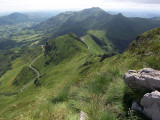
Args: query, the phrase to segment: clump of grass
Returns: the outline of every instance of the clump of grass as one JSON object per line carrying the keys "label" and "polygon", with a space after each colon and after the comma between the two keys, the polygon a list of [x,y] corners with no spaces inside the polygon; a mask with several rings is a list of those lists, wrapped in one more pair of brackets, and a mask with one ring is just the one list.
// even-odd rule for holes
{"label": "clump of grass", "polygon": [[79,112],[82,111],[86,113],[88,117],[88,120],[116,120],[116,118],[112,112],[110,111],[112,111],[109,107],[105,106],[107,107],[104,107],[105,105],[102,99],[102,96],[100,96],[96,94],[92,93],[87,93],[90,91],[85,91],[87,92],[85,98],[86,96],[86,100],[82,100],[80,103],[78,100],[70,101],[70,102],[72,105],[73,106],[79,110]]}
{"label": "clump of grass", "polygon": [[52,101],[51,99],[52,103],[56,104],[55,103],[63,102],[69,99],[70,91],[71,90],[67,87],[65,88],[64,88],[61,90],[60,91],[55,97],[53,97]]}
{"label": "clump of grass", "polygon": [[117,67],[113,67],[109,70],[111,71],[107,71],[114,77],[118,77],[117,76],[121,75],[120,69],[117,68]]}
{"label": "clump of grass", "polygon": [[105,93],[106,90],[112,80],[112,76],[110,75],[103,74],[105,75],[101,75],[94,77],[96,78],[91,81],[93,82],[89,82],[86,87],[87,90],[92,93],[99,94]]}
{"label": "clump of grass", "polygon": [[149,57],[146,61],[146,62],[148,65],[150,67],[154,69],[160,70],[160,57],[159,57],[151,56],[153,57]]}
{"label": "clump of grass", "polygon": [[144,63],[143,63],[136,59],[135,59],[131,61],[128,68],[130,69],[134,69],[138,70],[143,68],[144,67]]}

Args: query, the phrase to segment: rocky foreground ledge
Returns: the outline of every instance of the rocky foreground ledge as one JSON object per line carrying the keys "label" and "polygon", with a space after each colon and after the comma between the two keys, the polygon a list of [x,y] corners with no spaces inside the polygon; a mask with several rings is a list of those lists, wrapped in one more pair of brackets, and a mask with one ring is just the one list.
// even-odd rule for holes
{"label": "rocky foreground ledge", "polygon": [[134,70],[129,70],[124,76],[124,80],[125,84],[131,88],[136,89],[142,90],[144,89],[148,89],[153,90],[160,89],[160,71],[155,70],[150,68],[145,68],[138,71]]}
{"label": "rocky foreground ledge", "polygon": [[146,93],[141,100],[140,103],[133,102],[131,109],[136,110],[141,112],[152,119],[153,120],[160,120],[160,92],[157,90],[160,90],[160,71],[155,70],[150,68],[145,68],[138,71],[133,70],[129,70],[124,76],[124,81],[127,86],[133,89],[143,90],[146,89],[154,91],[150,93]]}

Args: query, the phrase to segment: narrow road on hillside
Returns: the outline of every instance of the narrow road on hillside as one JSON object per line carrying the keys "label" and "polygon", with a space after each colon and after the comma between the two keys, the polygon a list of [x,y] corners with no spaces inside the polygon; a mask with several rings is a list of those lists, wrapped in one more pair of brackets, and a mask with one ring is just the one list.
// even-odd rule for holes
{"label": "narrow road on hillside", "polygon": [[45,52],[45,47],[44,46],[46,45],[41,45],[42,48]]}
{"label": "narrow road on hillside", "polygon": [[39,78],[40,76],[40,74],[38,70],[37,70],[33,67],[32,66],[32,65],[34,62],[36,58],[31,62],[31,64],[29,66],[32,70],[36,72],[37,76],[36,78]]}
{"label": "narrow road on hillside", "polygon": [[[85,44],[84,40],[85,42],[85,39],[86,38],[82,37],[82,40]],[[90,48],[86,43],[88,50],[90,49]],[[91,51],[90,52],[91,54]]]}
{"label": "narrow road on hillside", "polygon": [[[33,67],[32,66],[32,65],[36,59],[35,57],[30,64],[29,67],[30,68],[34,71],[35,71],[37,75],[36,79],[40,77],[40,74],[38,70],[37,70]],[[20,91],[21,93],[30,83],[31,85],[32,81],[28,83],[24,86],[23,87]],[[42,49],[45,50],[44,45],[41,45]]]}

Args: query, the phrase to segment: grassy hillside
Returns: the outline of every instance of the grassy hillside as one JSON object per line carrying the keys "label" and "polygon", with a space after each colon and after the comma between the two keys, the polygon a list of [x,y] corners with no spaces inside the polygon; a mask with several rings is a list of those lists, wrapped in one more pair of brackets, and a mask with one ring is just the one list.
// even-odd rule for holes
{"label": "grassy hillside", "polygon": [[[130,46],[127,51],[122,54],[107,58],[100,62],[101,58],[90,53],[85,45],[73,33],[50,40],[46,44],[44,53],[39,46],[39,49],[35,48],[33,50],[37,50],[37,55],[27,50],[24,56],[22,55],[12,62],[12,70],[7,71],[7,73],[0,78],[1,85],[0,86],[1,91],[0,94],[0,119],[27,119],[32,120],[36,119],[41,120],[45,119],[70,120],[78,120],[80,111],[83,111],[88,114],[89,120],[145,120],[149,119],[137,112],[133,111],[129,111],[132,102],[140,95],[139,93],[135,94],[132,90],[125,86],[122,75],[130,69],[138,69],[146,67],[154,68],[160,70],[160,64],[159,49],[160,37],[159,35],[160,27],[140,35]],[[30,57],[29,61],[24,61],[26,55],[30,56],[30,54],[37,56],[33,66],[40,72],[41,76],[38,80],[40,84],[37,87],[33,82],[27,86],[23,92],[16,94],[23,86],[21,83],[18,87],[12,84],[16,78],[21,78],[21,74],[25,73],[23,80],[26,81],[29,74],[34,74],[29,71],[28,72],[27,67],[34,57]]]}
{"label": "grassy hillside", "polygon": [[89,48],[88,48],[90,52],[94,54],[101,55],[107,53],[111,53],[116,52],[116,51],[113,44],[109,41],[105,33],[105,31],[97,30],[89,30],[85,36],[81,38],[84,42]]}
{"label": "grassy hillside", "polygon": [[1,65],[0,70],[0,77],[7,71],[10,69],[11,69],[11,60],[15,59],[15,55],[14,57],[15,54],[14,51],[9,50],[5,52],[0,52],[0,67]]}
{"label": "grassy hillside", "polygon": [[87,47],[75,34],[71,33],[70,34],[66,34],[68,35],[58,37],[52,40],[47,41],[45,48],[45,53],[46,57],[48,57],[51,59],[47,62],[51,61],[55,63],[56,64],[60,62],[69,58],[71,58],[77,54],[84,52],[88,52]]}

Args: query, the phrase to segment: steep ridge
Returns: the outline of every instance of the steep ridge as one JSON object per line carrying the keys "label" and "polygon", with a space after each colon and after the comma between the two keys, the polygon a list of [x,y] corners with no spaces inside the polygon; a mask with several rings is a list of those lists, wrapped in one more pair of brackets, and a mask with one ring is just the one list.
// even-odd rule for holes
{"label": "steep ridge", "polygon": [[69,12],[63,13],[51,18],[46,21],[39,24],[33,27],[32,28],[36,31],[41,31],[45,32],[46,39],[50,38],[54,38],[57,36],[67,34],[70,32],[72,32],[79,36],[84,36],[87,32],[88,31],[92,29],[95,30],[103,30],[108,38],[108,39],[115,47],[117,49],[121,52],[125,50],[130,42],[131,42],[136,39],[136,36],[150,29],[152,29],[160,26],[160,21],[148,19],[140,18],[128,18],[122,15],[123,14],[111,15],[109,14],[103,10],[99,8],[89,8],[91,9],[87,9],[77,12]]}
{"label": "steep ridge", "polygon": [[111,21],[110,21],[103,26],[102,29],[107,31],[106,34],[106,35],[110,41],[111,40],[114,45],[120,50],[124,50],[124,48],[127,48],[128,44],[134,40],[135,40],[138,35],[146,31],[160,26],[158,22],[156,21],[150,21],[149,19],[137,18],[129,18],[125,17],[121,14],[117,14],[119,15],[114,16]]}
{"label": "steep ridge", "polygon": [[51,59],[49,60],[55,62],[53,63],[58,63],[66,59],[70,58],[76,54],[86,51],[87,46],[74,34],[73,33],[69,33],[69,34],[55,38],[55,39],[47,41],[45,48],[45,55],[49,56]]}
{"label": "steep ridge", "polygon": [[85,36],[81,38],[84,38],[85,39],[84,43],[85,41],[85,44],[89,46],[90,50],[93,54],[102,55],[106,53],[116,53],[116,50],[114,46],[108,39],[106,35],[105,31],[101,30],[89,30]]}

